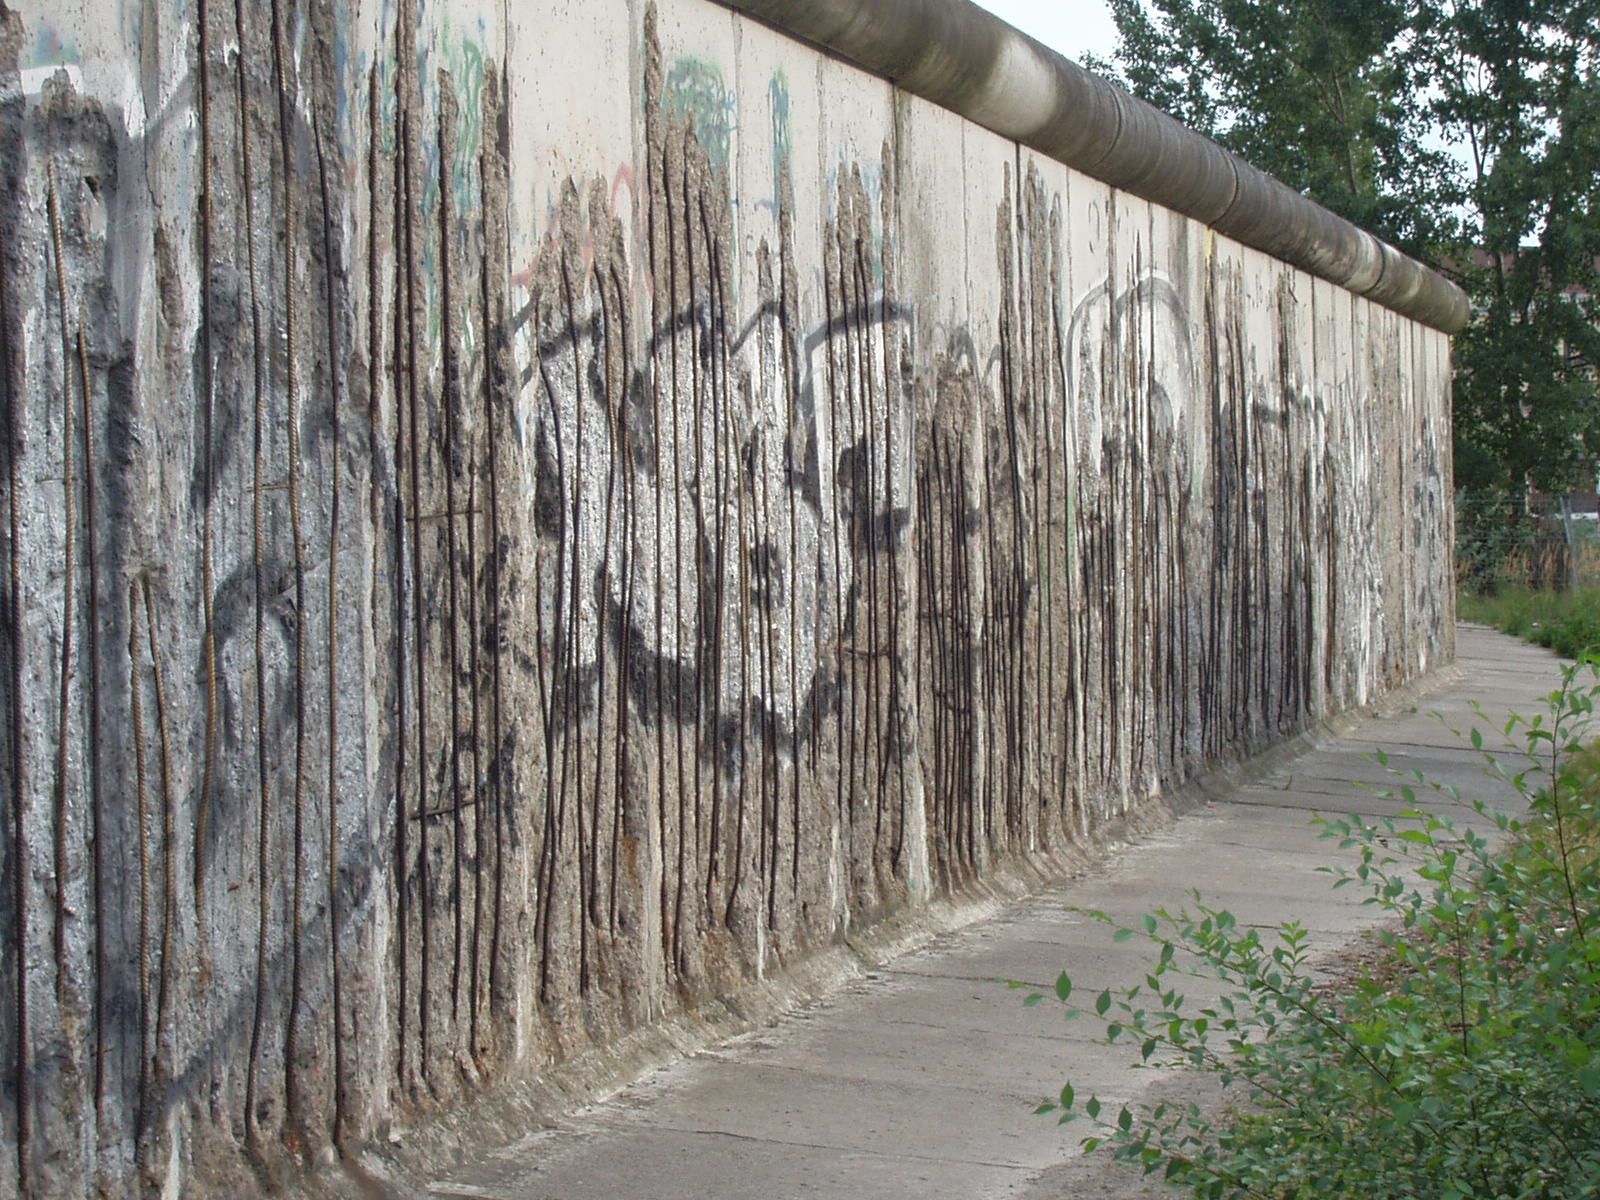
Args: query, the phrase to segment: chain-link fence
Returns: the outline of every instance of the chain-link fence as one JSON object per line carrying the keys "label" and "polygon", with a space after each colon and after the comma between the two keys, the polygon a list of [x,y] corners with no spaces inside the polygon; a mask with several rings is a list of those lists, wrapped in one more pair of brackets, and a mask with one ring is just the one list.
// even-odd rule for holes
{"label": "chain-link fence", "polygon": [[1462,491],[1457,494],[1457,584],[1463,590],[1488,595],[1507,587],[1541,590],[1563,590],[1600,585],[1600,525],[1592,494],[1530,497]]}

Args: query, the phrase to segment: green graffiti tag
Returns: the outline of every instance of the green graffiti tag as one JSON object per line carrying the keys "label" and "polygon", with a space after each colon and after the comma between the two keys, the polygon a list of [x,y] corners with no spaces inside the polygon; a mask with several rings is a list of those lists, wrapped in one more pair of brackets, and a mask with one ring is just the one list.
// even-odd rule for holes
{"label": "green graffiti tag", "polygon": [[735,128],[735,94],[726,85],[719,67],[697,58],[687,57],[676,61],[668,73],[663,90],[663,106],[669,118],[687,120],[705,151],[714,170],[724,177],[728,175],[732,134]]}
{"label": "green graffiti tag", "polygon": [[792,152],[790,122],[790,98],[787,77],[781,69],[771,76],[768,89],[771,117],[771,138],[773,165],[773,201],[775,205],[782,203],[784,175],[790,161]]}

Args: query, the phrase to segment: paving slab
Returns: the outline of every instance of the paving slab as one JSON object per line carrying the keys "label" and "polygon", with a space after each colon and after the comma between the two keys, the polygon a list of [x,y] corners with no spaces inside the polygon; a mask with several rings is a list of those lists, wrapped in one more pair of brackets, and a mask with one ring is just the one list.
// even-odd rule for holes
{"label": "paving slab", "polygon": [[[1110,929],[1078,911],[1098,908],[1126,921],[1152,909],[1192,904],[1191,889],[1249,923],[1270,927],[1292,917],[1304,921],[1319,949],[1337,949],[1371,926],[1375,915],[1348,889],[1334,893],[1322,867],[1338,858],[1334,844],[1319,840],[1313,814],[1381,816],[1399,811],[1404,802],[1381,793],[1404,784],[1375,760],[1380,747],[1398,771],[1413,770],[1499,806],[1515,804],[1515,792],[1482,772],[1480,758],[1448,728],[1498,730],[1510,712],[1532,713],[1559,682],[1560,659],[1472,625],[1460,628],[1457,665],[1414,705],[1396,705],[1279,767],[1266,778],[1213,800],[1094,868],[850,981],[826,998],[640,1079],[608,1101],[571,1113],[509,1147],[466,1147],[460,1162],[431,1185],[430,1195],[488,1200],[588,1200],[764,1197],[948,1197],[1035,1200],[1139,1200],[1161,1194],[1155,1185],[1100,1155],[1083,1158],[1074,1133],[1032,1113],[1033,1104],[1069,1079],[1119,1104],[1154,1086],[1208,1089],[1208,1080],[1179,1083],[1132,1068],[1127,1050],[1099,1045],[1094,1024],[1063,1020],[1057,1007],[1024,1008],[1006,978],[1048,984],[1065,968],[1082,991],[1139,980],[1148,960],[1141,942],[1115,943]],[[1440,805],[1447,799],[1424,787],[1418,799]]]}

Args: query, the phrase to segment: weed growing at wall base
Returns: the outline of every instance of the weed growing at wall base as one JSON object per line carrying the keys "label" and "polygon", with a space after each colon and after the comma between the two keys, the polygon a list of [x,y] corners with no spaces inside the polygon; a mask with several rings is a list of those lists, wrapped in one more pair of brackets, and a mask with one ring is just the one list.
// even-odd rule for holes
{"label": "weed growing at wall base", "polygon": [[[1037,1110],[1090,1125],[1084,1152],[1102,1149],[1206,1197],[1578,1198],[1600,1195],[1600,744],[1585,750],[1600,693],[1600,670],[1589,660],[1567,668],[1544,713],[1507,722],[1491,748],[1478,728],[1468,735],[1493,775],[1512,782],[1529,806],[1520,819],[1412,773],[1388,795],[1402,806],[1392,818],[1319,819],[1323,834],[1352,859],[1329,869],[1334,888],[1357,887],[1386,917],[1379,960],[1335,982],[1312,965],[1307,929],[1293,920],[1266,934],[1203,902],[1152,913],[1114,937],[1148,939],[1154,956],[1144,981],[1080,1002],[1069,974],[1059,976],[1052,996],[1036,989],[1024,1000],[1104,1023],[1104,1040],[1129,1045],[1143,1065],[1186,1067],[1216,1077],[1230,1102],[1221,1110],[1157,1098],[1113,1111],[1068,1085]],[[1459,824],[1419,803],[1418,792],[1468,816]]]}

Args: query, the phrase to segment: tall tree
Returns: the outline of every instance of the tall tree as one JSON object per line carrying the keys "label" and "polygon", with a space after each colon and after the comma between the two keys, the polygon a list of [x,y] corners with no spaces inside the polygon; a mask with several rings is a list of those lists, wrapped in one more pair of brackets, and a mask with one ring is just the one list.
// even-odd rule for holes
{"label": "tall tree", "polygon": [[1443,267],[1473,297],[1475,318],[1456,343],[1455,428],[1457,484],[1471,494],[1520,498],[1529,486],[1559,493],[1593,472],[1600,450],[1600,330],[1596,323],[1596,263],[1600,256],[1600,0],[1109,0],[1121,36],[1114,63],[1090,62],[1140,95],[1358,224]]}
{"label": "tall tree", "polygon": [[1115,64],[1091,59],[1089,65],[1116,78],[1131,90],[1343,216],[1414,253],[1431,254],[1453,244],[1457,228],[1452,206],[1462,198],[1459,162],[1432,134],[1430,114],[1415,102],[1423,89],[1421,68],[1411,40],[1418,9],[1407,0],[1109,0],[1120,35]]}
{"label": "tall tree", "polygon": [[1453,272],[1473,298],[1478,317],[1456,343],[1455,433],[1458,483],[1471,489],[1514,492],[1525,482],[1550,493],[1593,481],[1600,445],[1600,398],[1596,385],[1600,348],[1596,303],[1600,249],[1600,3],[1595,0],[1429,0],[1417,15],[1419,56],[1437,81],[1427,106],[1442,132],[1466,151],[1465,221]]}

